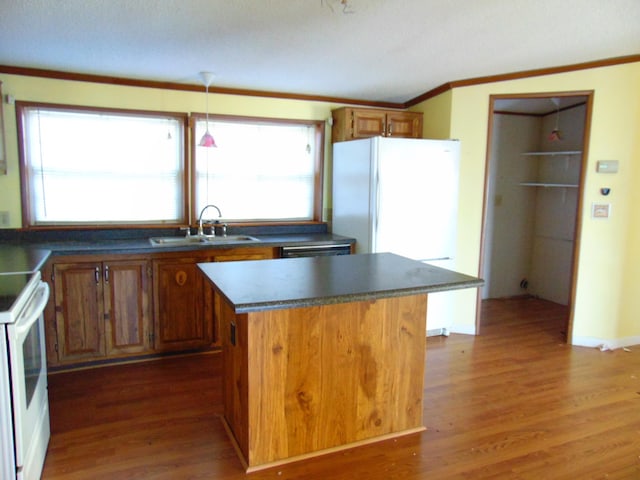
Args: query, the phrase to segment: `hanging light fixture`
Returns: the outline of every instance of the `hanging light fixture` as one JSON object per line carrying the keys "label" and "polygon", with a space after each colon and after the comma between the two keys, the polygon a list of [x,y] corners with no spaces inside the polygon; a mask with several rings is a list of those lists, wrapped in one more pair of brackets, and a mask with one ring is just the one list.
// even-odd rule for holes
{"label": "hanging light fixture", "polygon": [[556,115],[555,128],[551,132],[548,137],[549,141],[558,141],[562,140],[562,136],[559,127],[559,119],[560,115],[559,111],[560,99],[558,98],[551,98],[552,103],[556,106]]}
{"label": "hanging light fixture", "polygon": [[205,86],[206,94],[206,130],[200,141],[198,145],[204,147],[217,147],[214,138],[211,134],[209,130],[209,109],[208,105],[209,87],[214,77],[214,74],[210,72],[200,72],[200,75]]}

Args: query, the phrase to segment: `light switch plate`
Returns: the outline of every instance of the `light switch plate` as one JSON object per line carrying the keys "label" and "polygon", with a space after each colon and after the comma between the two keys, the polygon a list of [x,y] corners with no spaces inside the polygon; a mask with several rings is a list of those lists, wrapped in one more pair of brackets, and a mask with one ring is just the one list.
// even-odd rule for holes
{"label": "light switch plate", "polygon": [[611,209],[611,204],[607,204],[593,203],[592,206],[592,218],[605,219],[610,217]]}

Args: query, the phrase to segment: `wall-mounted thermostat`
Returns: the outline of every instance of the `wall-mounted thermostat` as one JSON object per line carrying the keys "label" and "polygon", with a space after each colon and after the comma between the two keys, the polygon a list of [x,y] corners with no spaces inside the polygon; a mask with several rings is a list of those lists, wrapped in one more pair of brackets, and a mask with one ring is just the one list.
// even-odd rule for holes
{"label": "wall-mounted thermostat", "polygon": [[597,161],[596,170],[599,173],[618,173],[618,160],[600,160],[602,161]]}

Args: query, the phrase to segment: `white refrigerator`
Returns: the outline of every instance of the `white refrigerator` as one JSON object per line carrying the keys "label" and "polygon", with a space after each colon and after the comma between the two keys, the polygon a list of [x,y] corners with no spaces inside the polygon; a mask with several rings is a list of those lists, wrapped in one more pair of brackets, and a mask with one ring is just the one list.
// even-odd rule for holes
{"label": "white refrigerator", "polygon": [[[455,269],[460,142],[455,140],[407,139],[375,137],[364,139],[333,143],[333,209],[332,232],[356,238],[356,253],[390,252],[447,269]],[[428,295],[427,335],[448,334],[452,323],[453,303],[451,292],[439,292]]]}

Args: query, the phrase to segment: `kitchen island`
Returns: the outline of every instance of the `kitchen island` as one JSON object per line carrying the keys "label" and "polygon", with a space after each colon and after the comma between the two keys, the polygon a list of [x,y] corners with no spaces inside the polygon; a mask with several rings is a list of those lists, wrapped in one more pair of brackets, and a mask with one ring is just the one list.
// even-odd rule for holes
{"label": "kitchen island", "polygon": [[477,287],[483,283],[480,279],[431,266],[389,253],[198,264],[200,269],[223,298],[221,309],[221,328],[223,356],[224,424],[245,468],[249,472],[312,456],[424,430],[422,415],[423,380],[424,376],[427,296],[431,292]]}

